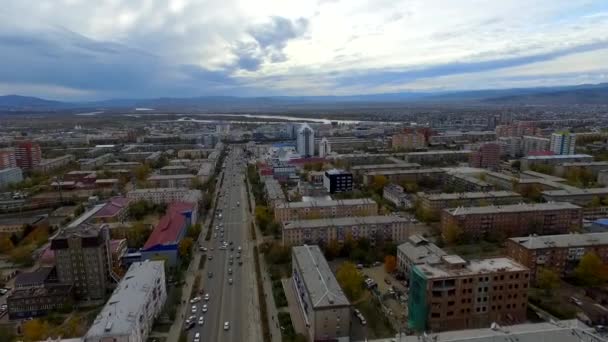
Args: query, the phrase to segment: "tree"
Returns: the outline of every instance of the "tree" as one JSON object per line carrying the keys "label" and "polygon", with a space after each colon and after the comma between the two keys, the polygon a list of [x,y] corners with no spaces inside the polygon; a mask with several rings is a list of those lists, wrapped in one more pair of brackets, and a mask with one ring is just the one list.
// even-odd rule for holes
{"label": "tree", "polygon": [[330,240],[325,248],[325,256],[328,260],[332,260],[340,255],[340,245],[338,241],[334,239],[333,239],[331,240]]}
{"label": "tree", "polygon": [[372,180],[371,189],[375,192],[380,195],[382,195],[382,192],[385,185],[388,184],[388,178],[382,175],[375,175]]}
{"label": "tree", "polygon": [[459,243],[463,234],[463,230],[456,224],[452,223],[448,223],[444,229],[443,230],[443,235],[446,243],[451,245]]}
{"label": "tree", "polygon": [[186,237],[179,243],[178,248],[179,253],[180,257],[187,258],[189,258],[191,254],[192,248],[194,244],[194,240],[192,238]]}
{"label": "tree", "polygon": [[125,236],[127,240],[127,244],[129,248],[141,248],[149,237],[151,233],[151,229],[146,225],[142,222],[138,221],[133,224],[126,232]]}
{"label": "tree", "polygon": [[202,229],[200,223],[196,223],[196,224],[189,226],[187,230],[187,236],[196,240],[200,234]]}
{"label": "tree", "polygon": [[386,255],[384,259],[384,268],[387,273],[391,273],[395,271],[397,267],[397,263],[396,258],[394,255]]}
{"label": "tree", "polygon": [[48,323],[39,319],[32,319],[34,320],[27,321],[22,325],[22,329],[24,338],[28,341],[38,341],[43,340],[47,338],[50,330]]}
{"label": "tree", "polygon": [[148,177],[151,172],[151,168],[146,164],[143,164],[134,169],[134,174],[137,180],[141,182],[145,181]]}
{"label": "tree", "polygon": [[0,253],[7,254],[5,253],[9,253],[14,249],[14,245],[11,240],[9,235],[4,234],[0,239]]}
{"label": "tree", "polygon": [[336,278],[341,287],[350,300],[356,300],[360,297],[363,292],[363,277],[356,268],[355,264],[350,262],[346,262],[341,265],[336,274]]}
{"label": "tree", "polygon": [[11,341],[15,338],[15,334],[12,326],[0,326],[0,341]]}
{"label": "tree", "polygon": [[558,274],[554,271],[550,269],[546,268],[540,268],[538,272],[537,279],[537,285],[539,288],[544,290],[546,295],[549,296],[552,292],[552,291],[560,286],[560,279]]}
{"label": "tree", "polygon": [[32,253],[36,247],[33,245],[23,245],[25,246],[20,246],[13,249],[10,254],[10,258],[11,262],[18,264],[25,265],[31,265],[34,263]]}
{"label": "tree", "polygon": [[596,207],[600,207],[602,204],[601,198],[598,196],[594,196],[591,201],[589,205],[589,207],[596,208]]}
{"label": "tree", "polygon": [[608,280],[608,274],[606,268],[599,256],[594,252],[587,252],[581,259],[577,267],[575,268],[574,273],[575,277],[583,284],[587,286],[597,286],[602,284]]}

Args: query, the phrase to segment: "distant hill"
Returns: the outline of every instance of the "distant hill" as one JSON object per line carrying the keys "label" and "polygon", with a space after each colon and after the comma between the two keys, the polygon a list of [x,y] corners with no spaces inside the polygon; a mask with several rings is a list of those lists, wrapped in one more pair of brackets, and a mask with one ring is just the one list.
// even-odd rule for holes
{"label": "distant hill", "polygon": [[0,96],[0,109],[10,110],[37,109],[48,109],[65,107],[67,104],[62,102],[42,99],[41,98],[24,96],[16,95],[6,95],[4,96]]}
{"label": "distant hill", "polygon": [[603,84],[537,88],[524,88],[466,91],[438,92],[411,92],[342,96],[278,96],[256,97],[218,96],[207,96],[184,98],[118,99],[90,102],[64,102],[47,100],[34,97],[14,95],[0,96],[0,110],[18,111],[23,110],[99,109],[131,109],[139,107],[177,110],[200,109],[217,111],[246,110],[256,111],[307,108],[320,108],[327,106],[350,108],[368,104],[383,104],[448,103],[500,105],[545,105],[608,104],[608,82]]}

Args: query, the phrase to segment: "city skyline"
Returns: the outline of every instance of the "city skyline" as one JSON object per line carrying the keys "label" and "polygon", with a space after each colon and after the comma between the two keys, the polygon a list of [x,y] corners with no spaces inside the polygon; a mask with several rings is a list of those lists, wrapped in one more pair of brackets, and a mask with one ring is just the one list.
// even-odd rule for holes
{"label": "city skyline", "polygon": [[3,46],[4,63],[0,68],[0,94],[19,94],[74,101],[140,97],[221,95],[258,96],[294,95],[345,95],[401,92],[515,88],[607,82],[605,62],[608,58],[608,40],[603,36],[608,28],[608,4],[600,1],[542,1],[531,4],[520,0],[504,3],[465,1],[449,5],[437,2],[365,1],[267,2],[254,4],[243,1],[184,1],[129,2],[101,1],[93,5],[83,1],[50,1],[34,6],[24,2],[8,1],[0,13],[0,41]]}

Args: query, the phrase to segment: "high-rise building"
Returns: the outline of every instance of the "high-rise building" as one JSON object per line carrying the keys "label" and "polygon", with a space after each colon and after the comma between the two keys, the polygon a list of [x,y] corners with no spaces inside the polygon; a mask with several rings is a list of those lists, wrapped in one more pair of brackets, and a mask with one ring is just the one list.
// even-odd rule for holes
{"label": "high-rise building", "polygon": [[325,157],[331,153],[331,145],[327,138],[323,137],[319,143],[319,157]]}
{"label": "high-rise building", "polygon": [[0,169],[13,168],[17,167],[15,148],[6,148],[4,149],[0,149]]}
{"label": "high-rise building", "polygon": [[41,163],[41,150],[39,145],[30,141],[22,141],[24,142],[19,142],[15,148],[15,154],[17,166],[23,169],[28,170],[32,169]]}
{"label": "high-rise building", "polygon": [[407,130],[403,132],[396,134],[392,136],[392,145],[393,149],[415,150],[426,146],[426,138],[424,133],[420,131]]}
{"label": "high-rise building", "polygon": [[61,229],[51,240],[51,249],[55,254],[58,282],[73,285],[74,295],[80,299],[104,299],[108,287],[113,277],[111,267],[112,263],[110,250],[108,225],[92,225],[84,223],[78,224],[78,218],[75,223]]}
{"label": "high-rise building", "polygon": [[312,128],[307,124],[302,124],[298,130],[297,135],[297,152],[303,157],[309,157],[314,155],[314,132]]}
{"label": "high-rise building", "polygon": [[574,154],[575,152],[576,139],[576,135],[565,132],[566,133],[552,133],[550,141],[550,151],[558,155],[565,155]]}
{"label": "high-rise building", "polygon": [[482,168],[497,169],[500,163],[500,145],[496,143],[486,143],[481,145],[478,150],[471,153],[469,163],[473,167]]}

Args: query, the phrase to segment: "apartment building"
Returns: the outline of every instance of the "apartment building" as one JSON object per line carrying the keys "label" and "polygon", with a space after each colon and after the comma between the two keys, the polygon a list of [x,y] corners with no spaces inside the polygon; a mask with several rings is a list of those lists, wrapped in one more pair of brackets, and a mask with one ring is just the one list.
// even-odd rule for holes
{"label": "apartment building", "polygon": [[408,279],[414,265],[425,264],[435,265],[441,263],[441,257],[442,257],[448,254],[436,245],[430,242],[421,235],[416,234],[410,236],[407,241],[397,247],[397,271]]}
{"label": "apartment building", "polygon": [[522,152],[525,157],[531,154],[541,152],[545,152],[550,150],[550,140],[549,138],[534,136],[523,136],[522,141]]}
{"label": "apartment building", "polygon": [[389,201],[395,205],[395,206],[400,207],[411,208],[412,204],[409,197],[402,186],[395,184],[390,184],[386,185],[383,189],[383,198]]}
{"label": "apartment building", "polygon": [[330,218],[356,216],[367,216],[378,215],[378,206],[376,202],[369,198],[361,199],[329,200],[319,200],[279,203],[274,209],[274,217],[275,221],[279,222],[312,219]]}
{"label": "apartment building", "polygon": [[566,202],[557,203],[517,204],[498,206],[472,207],[444,209],[441,214],[441,228],[444,235],[453,227],[457,227],[464,233],[474,239],[481,239],[486,238],[492,234],[499,234],[507,237],[520,236],[530,234],[561,234],[580,229],[582,225],[582,207]]}
{"label": "apartment building", "polygon": [[51,159],[42,159],[38,165],[33,168],[36,171],[44,173],[47,173],[65,166],[75,160],[74,155],[66,155]]}
{"label": "apartment building", "polygon": [[426,147],[426,140],[425,135],[421,132],[414,131],[405,132],[396,134],[392,136],[392,149],[410,150],[414,150]]}
{"label": "apartment building", "polygon": [[189,188],[196,177],[195,175],[189,174],[181,174],[177,175],[154,175],[150,176],[147,180],[152,187],[159,188]]}
{"label": "apartment building", "polygon": [[16,153],[14,148],[2,148],[4,149],[0,149],[0,171],[1,169],[12,168],[16,168],[17,166],[16,157]]}
{"label": "apartment building", "polygon": [[529,268],[531,272],[531,277],[534,282],[538,271],[542,268],[547,268],[553,270],[562,276],[567,276],[573,271],[582,257],[589,252],[595,252],[605,263],[608,262],[608,233],[589,233],[587,234],[568,234],[537,236],[527,236],[510,238],[506,242],[506,248],[508,256]]}
{"label": "apartment building", "polygon": [[546,201],[563,202],[568,202],[583,206],[587,206],[595,197],[602,199],[606,198],[608,195],[608,187],[600,188],[591,188],[585,189],[572,187],[556,190],[547,190],[542,192],[542,196]]}
{"label": "apartment building", "polygon": [[478,149],[470,154],[469,162],[470,166],[480,168],[497,169],[500,163],[501,148],[499,144],[495,143],[483,143]]}
{"label": "apartment building", "polygon": [[282,188],[278,181],[271,177],[263,177],[262,180],[264,184],[265,195],[270,207],[273,208],[278,204],[286,202],[285,195]]}
{"label": "apartment building", "polygon": [[568,173],[575,170],[580,169],[591,172],[595,176],[597,176],[599,172],[604,170],[608,170],[608,161],[594,161],[592,162],[573,162],[563,163],[555,167],[555,174],[562,176],[567,176]]}
{"label": "apartment building", "polygon": [[84,337],[82,342],[101,342],[114,341],[119,342],[146,341],[156,319],[160,314],[167,297],[165,281],[165,273],[163,261],[145,261],[132,264],[106,304],[96,318]]}
{"label": "apartment building", "polygon": [[349,217],[318,219],[308,220],[286,221],[282,223],[282,240],[284,245],[298,245],[318,243],[320,241],[327,243],[331,241],[335,241],[342,243],[349,237],[356,240],[363,238],[369,239],[373,245],[376,241],[387,241],[398,242],[405,241],[415,230],[414,224],[410,220],[395,216],[366,216],[362,217]]}
{"label": "apartment building", "polygon": [[84,300],[88,299],[95,300],[104,299],[106,290],[114,279],[111,268],[112,261],[110,251],[108,225],[92,225],[84,223],[77,224],[79,220],[62,229],[52,238],[50,248],[55,254],[58,282],[73,285],[73,290],[76,298]]}
{"label": "apartment building", "polygon": [[409,163],[402,162],[398,163],[384,164],[379,164],[357,165],[351,166],[350,170],[355,176],[359,176],[364,174],[368,172],[379,171],[401,170],[408,169],[416,169],[421,167],[421,165],[417,163]]}
{"label": "apartment building", "polygon": [[294,288],[294,292],[307,328],[309,341],[332,341],[342,339],[348,339],[350,332],[351,311],[349,302],[333,274],[322,252],[318,246],[300,246],[292,248],[292,274],[291,283]]}
{"label": "apartment building", "polygon": [[15,157],[17,166],[25,170],[30,170],[37,166],[40,162],[42,158],[41,154],[41,150],[39,144],[28,141],[20,141],[15,147]]}
{"label": "apartment building", "polygon": [[127,198],[133,201],[146,200],[158,204],[167,204],[173,202],[179,201],[195,203],[202,199],[202,192],[199,190],[193,190],[186,188],[147,188],[145,189],[140,189],[129,191],[127,194]]}
{"label": "apartment building", "polygon": [[458,172],[448,171],[443,179],[445,185],[453,187],[456,191],[463,192],[488,192],[493,190],[494,186],[486,181],[479,178],[480,174],[468,173],[462,173]]}
{"label": "apartment building", "polygon": [[413,266],[410,277],[408,308],[408,326],[418,332],[430,330],[435,332],[453,330],[487,327],[494,323],[512,325],[526,321],[527,301],[527,294],[529,283],[529,270],[524,266],[508,258],[495,258],[467,261],[456,255],[443,255],[439,264],[423,264]]}
{"label": "apartment building", "polygon": [[566,155],[548,155],[528,156],[521,158],[521,170],[528,170],[535,165],[543,165],[556,166],[564,163],[577,162],[593,162],[593,156],[585,154],[568,154]]}
{"label": "apartment building", "polygon": [[509,191],[490,191],[486,192],[474,192],[452,193],[429,194],[422,192],[417,193],[416,196],[420,202],[421,208],[426,211],[432,213],[439,213],[442,209],[460,207],[469,207],[489,205],[496,205],[515,204],[522,201],[521,195],[515,192]]}
{"label": "apartment building", "polygon": [[388,181],[392,183],[413,182],[417,182],[425,178],[429,178],[441,180],[445,174],[445,170],[438,168],[422,168],[418,169],[393,170],[381,171],[376,171],[368,172],[363,175],[363,182],[366,186],[372,184],[376,176],[380,176],[385,177]]}
{"label": "apartment building", "polygon": [[114,157],[114,155],[110,153],[107,153],[94,158],[82,159],[79,160],[80,168],[82,170],[94,170],[97,168],[99,168],[105,164],[111,161]]}
{"label": "apartment building", "polygon": [[575,153],[576,139],[576,134],[572,134],[567,132],[562,132],[560,133],[552,133],[550,140],[550,151],[558,155],[570,155]]}
{"label": "apartment building", "polygon": [[7,168],[5,169],[1,169],[0,172],[0,189],[2,189],[9,186],[10,184],[17,183],[21,182],[23,179],[23,174],[21,169],[19,168]]}

